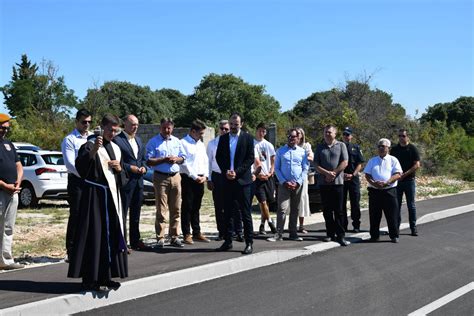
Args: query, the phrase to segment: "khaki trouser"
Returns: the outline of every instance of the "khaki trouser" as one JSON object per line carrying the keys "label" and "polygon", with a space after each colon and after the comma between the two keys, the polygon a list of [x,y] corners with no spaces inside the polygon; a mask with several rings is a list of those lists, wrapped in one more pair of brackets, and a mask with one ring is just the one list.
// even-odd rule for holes
{"label": "khaki trouser", "polygon": [[7,192],[0,189],[0,254],[0,268],[14,263],[12,248],[13,234],[17,210],[18,204],[18,194],[14,194],[12,195]]}
{"label": "khaki trouser", "polygon": [[180,224],[179,217],[180,219],[181,196],[181,177],[179,173],[175,174],[174,176],[170,176],[154,172],[153,178],[153,182],[155,193],[156,217],[155,224],[155,231],[158,240],[164,238],[164,234],[167,214],[169,211],[169,230],[168,235],[172,240],[177,238],[179,234],[178,229]]}

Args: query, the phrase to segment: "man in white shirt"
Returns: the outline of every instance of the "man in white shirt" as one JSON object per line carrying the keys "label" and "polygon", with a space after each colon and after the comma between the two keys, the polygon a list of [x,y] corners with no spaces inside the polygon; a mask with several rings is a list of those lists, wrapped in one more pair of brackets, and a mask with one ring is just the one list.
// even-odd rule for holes
{"label": "man in white shirt", "polygon": [[182,216],[181,227],[184,238],[184,243],[188,244],[192,244],[196,241],[205,242],[211,242],[201,233],[199,213],[204,192],[204,185],[209,175],[209,162],[205,147],[202,138],[206,128],[205,124],[201,121],[197,119],[192,122],[189,134],[184,137],[181,141],[187,159],[180,166],[182,195],[182,206],[181,204]]}
{"label": "man in white shirt", "polygon": [[72,251],[74,238],[74,237],[79,220],[79,205],[81,200],[82,192],[84,185],[84,181],[76,170],[75,163],[80,147],[87,142],[87,138],[92,134],[89,130],[92,122],[92,117],[90,112],[85,109],[80,109],[76,114],[76,128],[68,135],[64,138],[61,147],[62,152],[65,165],[68,171],[68,183],[67,188],[69,199],[70,213],[68,221],[66,236],[66,247],[68,256],[69,258]]}
{"label": "man in white shirt", "polygon": [[276,234],[276,228],[270,216],[269,204],[275,202],[275,189],[274,176],[275,155],[276,155],[274,147],[271,143],[264,138],[266,134],[267,129],[264,123],[258,123],[254,142],[256,159],[260,161],[260,172],[256,174],[255,189],[255,195],[259,203],[261,214],[261,223],[259,229],[259,234],[264,235],[266,234],[265,227],[265,222],[267,222],[273,234]]}
{"label": "man in white shirt", "polygon": [[387,138],[381,138],[378,143],[378,155],[369,160],[364,170],[365,176],[368,182],[369,207],[370,229],[371,241],[375,242],[379,240],[379,229],[382,211],[385,215],[389,231],[390,240],[394,243],[398,243],[399,237],[398,224],[398,216],[397,181],[403,172],[400,163],[396,157],[389,155],[389,151],[391,143]]}

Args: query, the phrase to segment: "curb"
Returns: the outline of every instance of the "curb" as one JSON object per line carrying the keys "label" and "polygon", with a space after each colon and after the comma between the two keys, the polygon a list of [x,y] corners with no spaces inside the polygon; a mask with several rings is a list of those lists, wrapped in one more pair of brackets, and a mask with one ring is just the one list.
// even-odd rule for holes
{"label": "curb", "polygon": [[[91,292],[85,292],[60,296],[45,300],[16,306],[0,310],[0,315],[37,315],[41,314],[60,315],[77,313],[131,300],[190,285],[207,281],[242,272],[279,263],[339,247],[337,242],[327,242],[307,246],[300,250],[279,250],[265,251],[246,256],[221,261],[176,271],[138,279],[122,283],[120,291],[113,291],[101,293]],[[418,220],[416,224],[422,224],[474,211],[474,204],[468,205],[445,210],[425,215]],[[351,243],[356,243],[370,238],[370,234],[364,232],[348,236]],[[409,227],[408,223],[402,223],[399,229],[405,229]],[[386,226],[380,230],[387,230]]]}

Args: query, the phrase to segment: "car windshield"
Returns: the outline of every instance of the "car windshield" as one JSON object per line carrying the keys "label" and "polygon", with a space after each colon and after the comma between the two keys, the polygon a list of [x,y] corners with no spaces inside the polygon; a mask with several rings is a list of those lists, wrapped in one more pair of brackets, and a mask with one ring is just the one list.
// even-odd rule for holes
{"label": "car windshield", "polygon": [[42,155],[42,157],[46,164],[55,165],[64,165],[64,160],[61,154],[49,154],[45,155]]}

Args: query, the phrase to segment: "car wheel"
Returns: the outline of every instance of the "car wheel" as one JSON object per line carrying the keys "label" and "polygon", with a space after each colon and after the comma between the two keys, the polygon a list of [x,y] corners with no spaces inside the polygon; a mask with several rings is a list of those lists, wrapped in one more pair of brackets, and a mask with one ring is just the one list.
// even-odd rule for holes
{"label": "car wheel", "polygon": [[22,184],[22,188],[19,194],[19,206],[23,208],[34,207],[38,206],[38,200],[36,196],[33,188],[31,184],[27,183],[23,183],[25,184]]}

